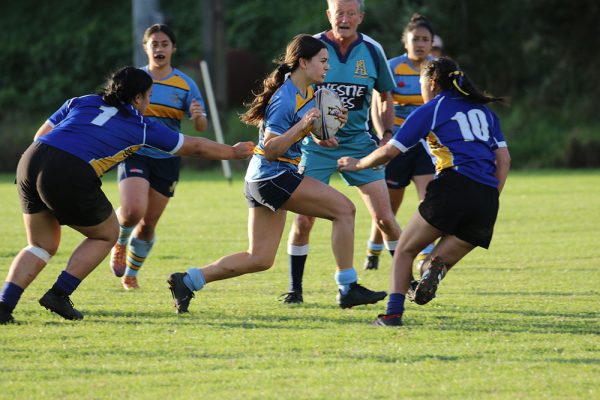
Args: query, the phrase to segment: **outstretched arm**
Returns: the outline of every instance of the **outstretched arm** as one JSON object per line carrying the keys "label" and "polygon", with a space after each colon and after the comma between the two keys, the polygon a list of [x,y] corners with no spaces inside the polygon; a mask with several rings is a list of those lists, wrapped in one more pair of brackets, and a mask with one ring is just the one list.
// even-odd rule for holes
{"label": "outstretched arm", "polygon": [[238,159],[243,159],[247,158],[253,154],[254,144],[253,142],[241,142],[232,146],[218,143],[206,138],[198,137],[184,136],[184,142],[180,149],[175,153],[176,155],[197,157],[207,159],[215,160]]}
{"label": "outstretched arm", "polygon": [[356,171],[381,165],[386,163],[395,157],[400,153],[400,150],[391,144],[387,144],[378,148],[368,155],[359,160],[351,157],[343,157],[338,160],[338,169],[342,171]]}

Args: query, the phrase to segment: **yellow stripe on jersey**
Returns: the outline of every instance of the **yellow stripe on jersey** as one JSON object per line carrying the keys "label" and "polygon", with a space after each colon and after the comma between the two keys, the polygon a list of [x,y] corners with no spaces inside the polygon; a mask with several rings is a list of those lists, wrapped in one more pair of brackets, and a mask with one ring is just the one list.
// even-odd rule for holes
{"label": "yellow stripe on jersey", "polygon": [[398,104],[402,106],[407,105],[423,105],[424,103],[421,94],[415,95],[407,95],[395,93],[393,93],[393,96],[394,104]]}
{"label": "yellow stripe on jersey", "polygon": [[175,75],[165,80],[154,80],[153,82],[156,84],[165,85],[175,87],[184,90],[189,91],[190,87],[186,81],[181,77],[177,75]]}
{"label": "yellow stripe on jersey", "polygon": [[[276,159],[279,161],[286,162],[290,163],[294,165],[299,165],[301,158],[302,157],[298,157],[294,159],[292,159],[280,156]],[[265,155],[264,151],[258,148],[258,146],[254,148],[254,153],[257,154],[264,156]]]}
{"label": "yellow stripe on jersey", "polygon": [[89,162],[92,167],[95,171],[97,176],[100,177],[107,171],[115,165],[119,163],[132,154],[139,150],[143,146],[139,145],[135,145],[121,151],[115,155],[96,160],[95,158]]}
{"label": "yellow stripe on jersey", "polygon": [[395,75],[418,75],[419,73],[417,72],[406,63],[402,62],[395,67],[393,71]]}
{"label": "yellow stripe on jersey", "polygon": [[296,95],[296,111],[298,111],[308,103],[314,96],[314,91],[312,86],[309,86],[307,90],[307,94],[305,98],[303,98],[298,92]]}
{"label": "yellow stripe on jersey", "polygon": [[431,153],[436,159],[436,172],[438,173],[447,168],[454,167],[453,156],[448,147],[441,144],[438,137],[431,131],[426,138]]}
{"label": "yellow stripe on jersey", "polygon": [[150,104],[146,110],[143,116],[151,117],[168,118],[180,120],[184,119],[184,111],[179,109],[163,105],[155,104]]}
{"label": "yellow stripe on jersey", "polygon": [[403,124],[405,120],[406,119],[396,116],[394,118],[394,124],[395,126],[399,126]]}

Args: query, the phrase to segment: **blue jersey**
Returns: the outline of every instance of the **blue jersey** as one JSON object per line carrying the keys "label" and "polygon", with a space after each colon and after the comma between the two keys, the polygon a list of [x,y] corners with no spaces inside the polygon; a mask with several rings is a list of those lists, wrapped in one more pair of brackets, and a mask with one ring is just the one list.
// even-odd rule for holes
{"label": "blue jersey", "polygon": [[436,175],[445,169],[450,168],[480,183],[494,187],[498,187],[498,181],[495,175],[496,168],[494,151],[500,147],[507,147],[497,116],[485,106],[468,100],[452,91],[444,91],[409,115],[405,122],[389,142],[403,152],[418,143],[420,139],[425,138],[430,151],[436,162]]}
{"label": "blue jersey", "polygon": [[[193,99],[196,99],[202,107],[204,117],[206,117],[205,107],[204,102],[197,85],[192,79],[174,67],[172,72],[164,78],[159,80],[153,78],[152,94],[149,105],[144,114],[147,120],[158,122],[165,125],[171,129],[177,131],[181,131],[181,120],[186,116],[191,117],[189,110]],[[141,148],[138,154],[155,158],[163,158],[172,157],[172,155],[152,148]],[[141,68],[151,75],[148,66]]]}
{"label": "blue jersey", "polygon": [[151,146],[162,151],[174,153],[182,146],[184,138],[182,134],[172,130],[163,125],[146,120],[134,107],[128,104],[118,109],[104,102],[100,95],[90,95],[70,99],[47,120],[53,128],[49,133],[36,139],[39,141],[63,150],[80,158],[89,164],[99,176],[124,159],[144,146]]}
{"label": "blue jersey", "polygon": [[312,86],[308,88],[306,96],[302,95],[301,91],[296,87],[291,79],[287,79],[272,96],[267,107],[264,120],[259,131],[259,139],[247,171],[245,179],[250,182],[271,179],[283,173],[288,170],[297,171],[301,156],[301,140],[310,133],[312,126],[310,125],[298,135],[293,145],[281,156],[275,161],[268,161],[264,156],[264,137],[266,132],[278,135],[282,135],[299,122],[307,111],[314,107],[313,92]]}
{"label": "blue jersey", "polygon": [[[394,106],[394,114],[395,112],[394,124],[396,129],[402,124],[409,114],[424,103],[421,93],[420,82],[419,84],[420,72],[412,64],[406,53],[402,55],[391,59],[387,62],[394,77],[395,85],[392,91]],[[433,59],[430,55],[427,60]]]}
{"label": "blue jersey", "polygon": [[337,44],[326,36],[326,31],[314,36],[325,43],[328,51],[330,68],[326,75],[325,82],[317,87],[326,87],[338,94],[348,111],[348,122],[336,135],[342,145],[349,138],[356,135],[368,135],[369,128],[368,123],[373,88],[381,92],[387,92],[392,90],[394,86],[394,81],[388,66],[385,54],[380,44],[369,37],[360,33],[355,42],[351,44],[346,54],[342,55]]}

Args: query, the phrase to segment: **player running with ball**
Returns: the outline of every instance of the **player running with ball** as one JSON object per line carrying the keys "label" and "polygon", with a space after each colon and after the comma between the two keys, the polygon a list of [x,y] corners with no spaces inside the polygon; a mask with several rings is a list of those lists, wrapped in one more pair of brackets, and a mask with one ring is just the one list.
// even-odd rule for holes
{"label": "player running with ball", "polygon": [[[286,210],[332,221],[332,246],[337,265],[335,277],[339,292],[337,299],[340,307],[345,308],[377,302],[385,298],[386,292],[375,292],[357,284],[357,274],[353,266],[354,225],[355,207],[347,197],[331,187],[317,180],[298,173],[302,141],[311,131],[313,122],[319,115],[319,111],[314,107],[313,84],[322,83],[329,68],[327,48],[323,42],[309,35],[298,35],[288,44],[285,56],[279,65],[263,83],[262,92],[256,96],[249,109],[242,117],[242,121],[259,127],[259,140],[245,177],[245,194],[249,209],[248,225],[249,247],[247,251],[227,255],[201,268],[191,268],[185,273],[173,273],[168,281],[178,314],[187,312],[191,298],[208,283],[269,269],[273,264],[286,222]],[[338,140],[334,137],[324,141],[315,139],[321,146],[336,146]],[[346,123],[347,117],[344,112],[341,118]]]}

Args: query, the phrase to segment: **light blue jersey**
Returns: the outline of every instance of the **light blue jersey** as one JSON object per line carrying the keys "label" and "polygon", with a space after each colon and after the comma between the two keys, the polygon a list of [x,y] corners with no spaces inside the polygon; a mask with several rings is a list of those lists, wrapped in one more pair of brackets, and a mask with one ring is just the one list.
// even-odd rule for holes
{"label": "light blue jersey", "polygon": [[71,99],[66,102],[47,121],[53,128],[49,133],[36,140],[65,151],[78,157],[90,164],[98,176],[102,174],[118,163],[144,146],[151,146],[164,152],[174,153],[182,146],[184,138],[182,134],[172,130],[165,126],[145,119],[134,107],[128,104],[118,109],[104,102],[100,95],[89,95]]}
{"label": "light blue jersey", "polygon": [[498,187],[498,181],[495,175],[496,168],[494,151],[499,148],[507,146],[497,116],[484,105],[470,101],[453,91],[443,91],[430,101],[411,113],[389,143],[405,152],[425,137],[431,153],[436,158],[436,176],[444,169],[451,168],[463,175],[480,183],[494,187]]}
{"label": "light blue jersey", "polygon": [[[172,72],[164,78],[159,80],[153,78],[152,94],[150,99],[150,103],[144,114],[145,118],[162,124],[176,131],[181,131],[181,121],[185,116],[191,117],[189,110],[193,99],[196,99],[202,107],[204,117],[206,117],[205,107],[204,102],[197,85],[192,79],[178,69],[174,68]],[[165,158],[172,157],[172,155],[152,148],[143,148],[136,154],[147,156],[154,158]],[[148,66],[141,68],[151,75]]]}
{"label": "light blue jersey", "polygon": [[380,44],[367,36],[359,33],[356,41],[351,44],[346,54],[342,55],[337,44],[326,36],[326,31],[315,36],[326,44],[329,55],[328,61],[330,68],[325,77],[325,82],[316,87],[326,87],[338,94],[348,111],[348,122],[336,135],[342,143],[350,137],[358,135],[368,135],[369,128],[368,123],[373,88],[382,93],[390,91],[394,88],[394,81],[388,66],[385,54]]}
{"label": "light blue jersey", "polygon": [[[369,133],[369,113],[373,89],[382,92],[390,92],[395,85],[383,50],[379,43],[360,32],[344,56],[340,53],[338,45],[327,37],[326,31],[314,36],[325,43],[328,51],[330,68],[326,75],[324,83],[317,87],[326,87],[338,94],[348,111],[348,122],[336,135],[340,146],[328,148],[320,146],[309,136],[303,140],[301,169],[305,175],[309,176],[329,184],[330,176],[337,171],[337,159],[346,156],[361,158],[376,149],[377,145]],[[384,178],[383,167],[353,172],[346,171],[342,173],[342,177],[349,185],[359,186]]]}
{"label": "light blue jersey", "polygon": [[264,137],[266,132],[278,135],[282,135],[299,122],[307,111],[314,107],[313,90],[310,86],[305,97],[296,86],[291,79],[287,79],[272,96],[266,109],[264,121],[259,130],[259,139],[245,177],[246,181],[252,182],[271,179],[289,170],[297,171],[301,156],[302,139],[308,134],[313,126],[309,126],[299,134],[294,144],[281,156],[275,161],[268,161],[264,156]]}

